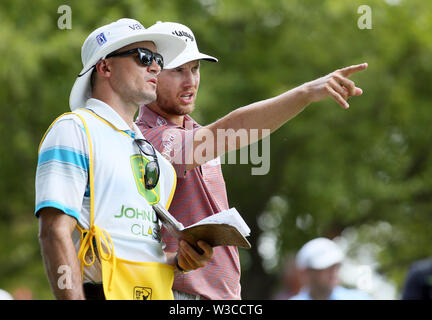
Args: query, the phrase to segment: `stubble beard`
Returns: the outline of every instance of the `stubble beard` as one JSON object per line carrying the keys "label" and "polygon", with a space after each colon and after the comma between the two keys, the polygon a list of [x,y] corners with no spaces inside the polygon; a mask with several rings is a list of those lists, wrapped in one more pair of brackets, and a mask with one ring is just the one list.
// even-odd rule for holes
{"label": "stubble beard", "polygon": [[124,84],[122,84],[117,92],[120,94],[121,93],[122,98],[129,103],[139,106],[139,105],[148,104],[156,100],[157,96],[156,94],[156,90],[150,90],[147,88],[140,88],[139,86],[133,87],[135,86],[128,86]]}
{"label": "stubble beard", "polygon": [[135,94],[136,98],[136,101],[139,102],[139,105],[146,104],[148,104],[156,100],[157,98],[157,92],[155,87],[152,91],[152,89],[146,88],[145,87],[140,90],[136,90]]}
{"label": "stubble beard", "polygon": [[156,100],[157,96],[156,97],[156,92],[149,93],[143,92],[141,92],[138,98],[140,102],[139,101],[139,105],[148,104]]}
{"label": "stubble beard", "polygon": [[195,107],[195,103],[193,102],[192,104],[186,105],[182,105],[171,100],[164,98],[163,95],[157,95],[156,103],[161,110],[167,114],[171,115],[182,116],[189,114],[193,111]]}

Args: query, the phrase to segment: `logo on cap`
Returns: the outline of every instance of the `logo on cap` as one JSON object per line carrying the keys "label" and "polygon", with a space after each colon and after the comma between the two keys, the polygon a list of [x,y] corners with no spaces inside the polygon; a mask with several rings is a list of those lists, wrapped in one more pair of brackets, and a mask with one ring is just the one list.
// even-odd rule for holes
{"label": "logo on cap", "polygon": [[137,23],[138,24],[129,25],[129,28],[133,30],[140,30],[145,29],[142,25]]}
{"label": "logo on cap", "polygon": [[96,36],[96,40],[99,45],[100,46],[101,46],[108,41],[106,39],[104,33],[100,33],[100,34]]}
{"label": "logo on cap", "polygon": [[[189,33],[185,31],[176,31],[178,30],[174,31],[173,30],[172,34],[180,37],[184,37],[189,38],[192,42],[194,41],[194,37]],[[187,39],[184,40],[187,42]]]}

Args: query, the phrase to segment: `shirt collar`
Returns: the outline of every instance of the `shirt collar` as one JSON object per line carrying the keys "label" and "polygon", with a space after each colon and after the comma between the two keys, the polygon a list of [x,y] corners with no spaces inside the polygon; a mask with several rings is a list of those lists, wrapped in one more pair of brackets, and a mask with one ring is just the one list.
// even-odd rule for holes
{"label": "shirt collar", "polygon": [[[152,128],[160,126],[168,126],[177,127],[182,129],[186,129],[183,127],[181,127],[175,124],[170,121],[149,108],[147,105],[142,105],[139,110],[139,114],[136,122],[145,122],[148,126]],[[184,115],[184,122],[191,122],[193,129],[201,127],[200,125],[188,115]],[[188,129],[190,128],[185,128]]]}
{"label": "shirt collar", "polygon": [[90,110],[100,117],[107,121],[117,129],[126,133],[134,139],[136,138],[141,139],[144,137],[138,127],[133,122],[132,127],[133,131],[128,125],[114,109],[103,101],[93,98],[87,100],[85,108]]}

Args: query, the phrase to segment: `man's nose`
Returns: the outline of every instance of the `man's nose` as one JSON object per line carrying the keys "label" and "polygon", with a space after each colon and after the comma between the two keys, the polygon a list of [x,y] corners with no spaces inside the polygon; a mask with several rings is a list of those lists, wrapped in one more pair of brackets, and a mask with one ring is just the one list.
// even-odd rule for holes
{"label": "man's nose", "polygon": [[192,72],[190,71],[186,72],[185,72],[183,84],[186,87],[191,87],[195,86],[196,78]]}
{"label": "man's nose", "polygon": [[158,75],[161,71],[162,70],[160,66],[156,63],[156,62],[154,58],[152,61],[152,64],[147,68],[148,72],[152,73],[156,75]]}

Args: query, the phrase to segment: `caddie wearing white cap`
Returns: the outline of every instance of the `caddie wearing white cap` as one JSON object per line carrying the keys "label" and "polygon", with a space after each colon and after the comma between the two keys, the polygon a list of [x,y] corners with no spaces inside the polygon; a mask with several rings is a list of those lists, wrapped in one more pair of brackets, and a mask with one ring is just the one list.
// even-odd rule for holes
{"label": "caddie wearing white cap", "polygon": [[39,219],[40,231],[39,235],[45,267],[52,290],[57,299],[173,299],[171,290],[175,269],[190,270],[204,266],[212,254],[212,249],[205,243],[199,243],[204,253],[200,255],[184,241],[180,243],[177,252],[167,255],[163,252],[160,234],[160,223],[150,205],[158,203],[168,208],[171,202],[176,183],[175,171],[169,162],[162,157],[144,137],[134,123],[134,116],[140,105],[152,102],[156,97],[157,76],[165,64],[176,58],[185,49],[185,43],[176,36],[164,34],[150,28],[146,29],[138,21],[125,18],[99,28],[91,33],[84,42],[81,51],[83,67],[76,80],[70,95],[70,107],[72,111],[57,118],[47,131],[40,145],[36,178],[36,215]]}
{"label": "caddie wearing white cap", "polygon": [[297,254],[296,259],[297,266],[303,274],[304,285],[300,292],[295,296],[291,297],[292,300],[367,300],[372,299],[365,293],[358,290],[345,288],[339,285],[339,270],[344,258],[344,253],[335,242],[327,238],[321,237],[312,240],[303,245]]}
{"label": "caddie wearing white cap", "polygon": [[[200,60],[218,61],[215,57],[199,52],[196,38],[191,29],[182,24],[170,22],[155,23],[152,29],[165,34],[176,36],[184,41],[188,47],[175,59],[168,64],[158,77],[157,100],[149,104],[142,106],[136,123],[145,135],[163,155],[172,162],[177,174],[177,189],[169,212],[187,226],[218,212],[229,208],[224,180],[219,156],[227,152],[238,149],[263,137],[274,131],[298,114],[311,103],[331,97],[345,109],[349,106],[346,100],[350,97],[361,95],[362,91],[348,78],[352,74],[367,68],[367,63],[351,66],[337,70],[327,75],[299,86],[278,96],[237,109],[211,124],[201,127],[189,115],[194,109],[200,83]],[[239,252],[236,247],[214,247],[213,257],[205,267],[176,277],[173,288],[175,296],[179,299],[241,299]],[[163,234],[167,252],[177,251],[177,242],[168,234]],[[239,130],[248,137],[238,139]],[[223,96],[218,103],[225,103]],[[251,135],[258,131],[260,136]]]}

